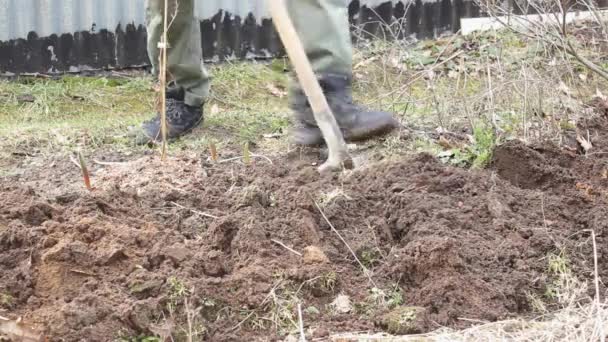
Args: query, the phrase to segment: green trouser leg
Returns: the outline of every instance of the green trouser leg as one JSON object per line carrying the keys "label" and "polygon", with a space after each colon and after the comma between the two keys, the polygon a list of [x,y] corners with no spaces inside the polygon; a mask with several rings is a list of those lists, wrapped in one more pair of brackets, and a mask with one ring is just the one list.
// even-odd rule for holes
{"label": "green trouser leg", "polygon": [[[352,48],[348,18],[347,7],[344,0],[287,0],[291,17],[302,40],[309,59],[325,93],[327,100],[346,141],[353,141],[364,140],[384,134],[396,128],[398,124],[390,113],[378,111],[371,111],[354,103],[352,96]],[[295,128],[293,132],[293,140],[297,145],[315,146],[323,143],[324,139],[318,127],[311,108],[304,93],[297,83],[292,81],[290,89],[290,106],[295,115]]]}
{"label": "green trouser leg", "polygon": [[[171,22],[173,14],[177,13],[168,31],[168,41],[170,46],[167,51],[168,64],[167,62],[168,79],[175,81],[176,85],[185,91],[185,104],[192,106],[201,106],[208,96],[210,83],[210,76],[203,66],[200,27],[198,20],[194,16],[194,0],[168,0],[169,6],[169,22]],[[147,0],[146,13],[147,18],[148,50],[154,73],[158,75],[159,55],[158,43],[161,39],[163,32],[163,22],[164,0]]]}
{"label": "green trouser leg", "polygon": [[[288,10],[305,48],[314,70],[318,74],[350,74],[352,66],[352,50],[347,12],[347,8],[342,0],[287,0]],[[168,38],[170,45],[168,52],[168,69],[169,75],[177,85],[185,90],[186,94],[185,103],[194,106],[202,104],[209,94],[210,78],[202,63],[202,54],[200,30],[200,26],[197,20],[193,15],[194,0],[169,0],[169,12],[171,16],[174,12],[177,3],[177,15],[168,31]],[[158,73],[159,50],[157,45],[162,35],[164,0],[147,0],[148,46],[148,51],[155,75]]]}
{"label": "green trouser leg", "polygon": [[352,50],[348,18],[348,11],[344,0],[286,0],[291,18],[303,44],[314,71],[318,74],[345,74],[350,75],[352,71]]}

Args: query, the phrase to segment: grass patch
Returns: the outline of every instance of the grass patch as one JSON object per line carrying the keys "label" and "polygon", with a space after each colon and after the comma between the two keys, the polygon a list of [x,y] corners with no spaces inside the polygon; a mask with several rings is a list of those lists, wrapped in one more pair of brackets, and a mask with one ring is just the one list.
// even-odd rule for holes
{"label": "grass patch", "polygon": [[[129,132],[154,115],[155,94],[153,90],[153,78],[149,75],[138,73],[126,78],[64,76],[57,79],[33,78],[27,77],[14,80],[0,80],[0,133],[3,137],[0,148],[9,150],[30,151],[38,150],[51,151],[72,151],[76,146],[94,149],[114,150],[139,148],[129,136]],[[207,145],[212,141],[220,141],[219,147],[247,142],[259,143],[267,134],[282,134],[289,124],[290,115],[286,100],[286,75],[271,64],[241,62],[210,66],[213,82],[211,95],[204,107],[205,121],[203,127],[197,129],[193,134],[176,141],[170,145],[170,150],[198,149]]]}
{"label": "grass patch", "polygon": [[362,315],[373,317],[375,316],[377,312],[385,310],[391,310],[399,307],[404,304],[403,294],[399,286],[395,285],[394,287],[388,289],[372,288],[367,298],[363,301],[354,305],[356,312]]}
{"label": "grass patch", "polygon": [[[371,142],[373,153],[396,158],[415,152],[429,152],[456,165],[470,167],[484,167],[491,158],[491,149],[500,139],[512,137],[530,140],[549,137],[559,141],[560,132],[587,114],[585,105],[597,90],[607,87],[605,82],[591,75],[569,59],[546,47],[540,42],[517,36],[507,30],[463,36],[452,36],[436,40],[415,42],[377,40],[356,46],[353,67],[355,100],[371,109],[391,111],[408,127],[424,133],[413,137],[391,136],[384,140]],[[59,79],[21,78],[14,81],[0,80],[0,133],[3,137],[0,148],[5,155],[13,151],[70,152],[79,147],[106,151],[139,149],[127,135],[128,131],[153,115],[154,104],[153,78],[140,73],[127,78],[65,76]],[[272,62],[231,62],[208,66],[212,77],[210,97],[204,107],[205,123],[191,134],[171,144],[170,153],[185,151],[207,151],[210,143],[216,144],[220,156],[224,150],[241,151],[244,143],[249,143],[255,154],[270,154],[288,150],[288,131],[292,115],[288,107],[288,81],[286,60],[279,59]],[[437,131],[460,132],[464,127],[475,142],[446,151],[429,133]],[[601,61],[603,57],[591,49],[583,54],[589,59]],[[472,127],[471,122],[492,122],[492,131],[484,125]],[[557,89],[547,94],[547,89]]]}
{"label": "grass patch", "polygon": [[167,281],[169,286],[168,295],[168,304],[167,304],[169,312],[175,312],[177,307],[183,303],[185,299],[187,299],[190,294],[190,291],[182,281],[174,277],[170,277]]}
{"label": "grass patch", "polygon": [[498,139],[492,127],[485,124],[474,126],[473,129],[472,142],[461,148],[455,148],[439,153],[440,159],[447,163],[462,167],[483,168],[488,165],[491,160],[495,146],[498,144]]}
{"label": "grass patch", "polygon": [[151,113],[153,106],[153,93],[151,89],[151,79],[147,77],[139,77],[123,79],[114,79],[90,77],[65,76],[57,80],[32,78],[21,78],[15,81],[0,80],[0,134],[5,138],[3,144],[18,146],[47,146],[54,149],[64,147],[68,148],[83,144],[96,147],[108,144],[119,144],[123,142],[121,137],[129,126],[137,124]]}

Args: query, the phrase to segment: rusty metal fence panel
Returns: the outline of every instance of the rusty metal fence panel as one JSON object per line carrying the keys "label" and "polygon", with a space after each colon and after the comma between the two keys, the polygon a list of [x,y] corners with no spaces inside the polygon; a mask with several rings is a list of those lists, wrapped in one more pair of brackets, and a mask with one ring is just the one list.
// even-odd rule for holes
{"label": "rusty metal fence panel", "polygon": [[[39,72],[43,73],[62,72],[77,72],[89,69],[121,68],[147,65],[145,18],[144,12],[145,0],[0,0],[0,73]],[[269,19],[263,0],[196,0],[196,14],[201,22],[204,57],[206,61],[221,61],[227,59],[246,59],[274,57],[283,53],[281,44]],[[458,30],[461,17],[479,17],[479,11],[471,0],[416,0],[398,1],[376,0],[343,0],[349,11],[349,17],[354,29],[364,33],[365,37],[385,37],[382,23],[400,22],[399,36],[433,37],[444,32]]]}

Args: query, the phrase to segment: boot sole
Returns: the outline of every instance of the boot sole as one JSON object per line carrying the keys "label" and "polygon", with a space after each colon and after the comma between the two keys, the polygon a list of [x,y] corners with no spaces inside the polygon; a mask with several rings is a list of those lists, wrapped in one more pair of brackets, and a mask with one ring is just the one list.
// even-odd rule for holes
{"label": "boot sole", "polygon": [[[350,143],[365,141],[373,139],[382,137],[390,133],[398,128],[398,126],[392,125],[387,125],[375,129],[367,131],[364,133],[354,134],[343,131],[342,132],[345,142]],[[308,128],[315,131],[311,134],[317,134],[317,139],[310,139],[306,142],[305,139],[294,139],[294,143],[297,145],[307,147],[322,147],[326,145],[320,129],[316,128]]]}

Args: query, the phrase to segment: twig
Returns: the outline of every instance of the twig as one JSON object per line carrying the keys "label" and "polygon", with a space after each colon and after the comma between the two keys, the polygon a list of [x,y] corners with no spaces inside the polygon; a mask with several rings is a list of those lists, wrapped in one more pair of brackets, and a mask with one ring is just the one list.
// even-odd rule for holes
{"label": "twig", "polygon": [[283,243],[277,240],[273,239],[270,240],[273,242],[281,246],[291,252],[301,257],[304,256],[299,252],[298,252],[291,248],[287,246]]}
{"label": "twig", "polygon": [[331,229],[339,238],[345,245],[363,270],[364,274],[368,277],[368,279],[373,286],[377,288],[377,287],[368,270],[359,259],[356,254],[338,231],[329,220],[317,202],[313,198],[313,202],[318,210],[321,214],[324,219]]}
{"label": "twig", "polygon": [[190,211],[195,214],[206,217],[214,219],[219,219],[219,217],[214,215],[203,212],[193,209],[185,207],[175,202],[169,202],[173,205],[179,208]]}
{"label": "twig", "polygon": [[108,162],[102,161],[95,159],[94,158],[93,163],[104,166],[124,165],[130,164],[132,162]]}
{"label": "twig", "polygon": [[[427,69],[420,71],[413,75],[408,82],[399,88],[385,94],[383,94],[382,98],[385,98],[389,96],[393,95],[398,92],[403,92],[407,89],[413,84],[422,78],[430,72],[454,59],[459,56],[465,52],[464,49],[456,52],[444,60],[438,63],[433,65]],[[376,101],[381,100],[379,96]]]}
{"label": "twig", "polygon": [[487,67],[487,76],[488,88],[489,98],[491,109],[490,107],[491,111],[492,118],[491,118],[494,131],[495,132],[499,131],[498,130],[498,124],[496,116],[496,108],[494,98],[494,94],[492,85],[492,81],[491,68],[489,61],[488,60]]}
{"label": "twig", "polygon": [[91,273],[86,272],[81,270],[75,269],[70,269],[70,272],[77,274],[93,277],[97,277],[97,274]]}
{"label": "twig", "polygon": [[595,301],[598,318],[597,316],[597,324],[600,331],[600,340],[603,342],[605,341],[605,336],[602,319],[601,314],[602,316],[600,296],[599,282],[598,261],[597,247],[595,234],[594,230],[591,230],[592,243],[593,247],[594,274],[595,297]]}
{"label": "twig", "polygon": [[306,338],[305,336],[303,319],[302,314],[301,304],[299,302],[298,304],[298,314],[299,324],[300,338],[300,342],[306,342]]}
{"label": "twig", "polygon": [[578,53],[576,49],[574,48],[569,40],[566,40],[567,47],[563,49],[570,54],[582,64],[589,69],[594,72],[598,75],[608,81],[608,73],[596,64],[586,58]]}
{"label": "twig", "polygon": [[[526,68],[525,64],[522,68],[523,75],[524,81],[524,92],[523,107],[524,105],[523,114],[523,129],[524,141],[528,143],[528,129],[527,124],[528,102],[528,81],[526,69]],[[542,108],[539,108],[539,112],[542,112]]]}
{"label": "twig", "polygon": [[545,212],[544,198],[544,194],[542,192],[541,195],[541,209],[543,220],[543,225],[546,231],[548,228]]}
{"label": "twig", "polygon": [[[244,156],[238,156],[240,157],[236,157],[222,160],[217,163],[225,163],[234,161],[244,159]],[[265,156],[261,155],[254,154],[250,154],[250,157],[257,158],[261,158],[267,160],[272,166],[273,164],[273,163],[271,159]]]}
{"label": "twig", "polygon": [[188,300],[187,298],[184,298],[184,303],[186,311],[187,320],[188,328],[188,332],[187,341],[189,342],[193,342],[192,336],[193,338],[192,327],[192,319],[191,314],[192,314],[189,307]]}
{"label": "twig", "polygon": [[81,166],[79,162],[75,159],[74,159],[73,155],[71,155],[69,156],[70,162],[71,162],[77,167],[80,169],[81,169]]}

